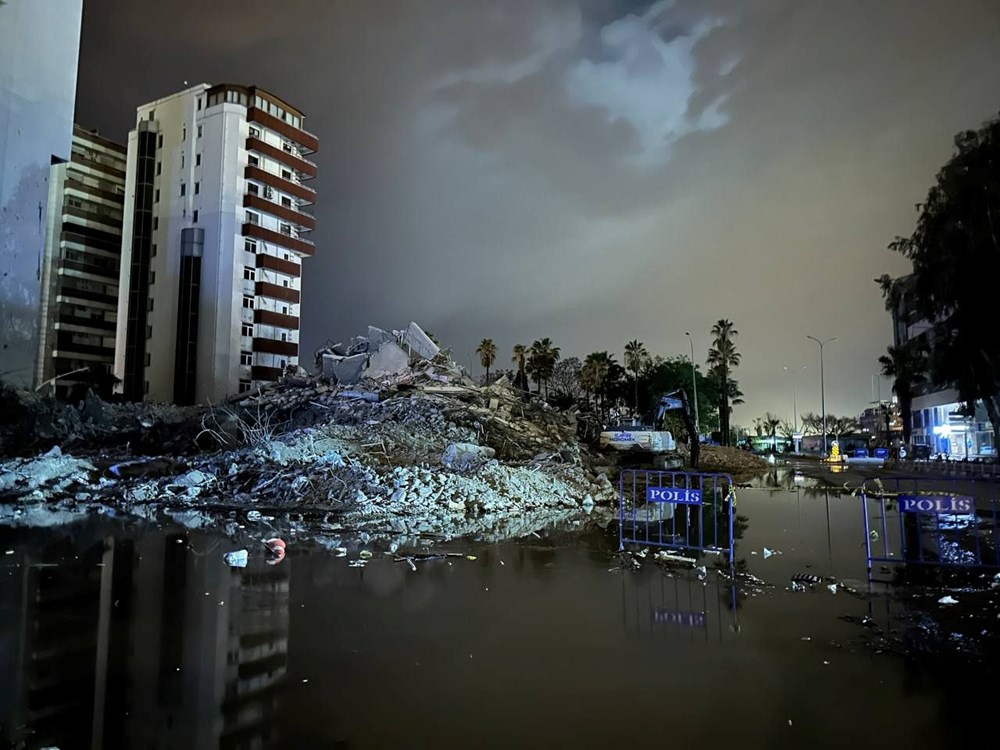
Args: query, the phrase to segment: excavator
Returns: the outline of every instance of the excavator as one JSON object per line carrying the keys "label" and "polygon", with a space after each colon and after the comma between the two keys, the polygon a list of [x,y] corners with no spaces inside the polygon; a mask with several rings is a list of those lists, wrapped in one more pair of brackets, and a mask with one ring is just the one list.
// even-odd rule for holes
{"label": "excavator", "polygon": [[667,468],[668,459],[665,454],[674,452],[676,446],[672,434],[663,428],[667,411],[680,410],[684,424],[690,439],[691,467],[698,469],[700,447],[686,392],[681,389],[659,396],[650,410],[645,416],[641,425],[632,425],[616,427],[602,431],[599,437],[599,447],[603,450],[615,451],[645,464],[645,458],[651,458],[654,465],[658,468]]}

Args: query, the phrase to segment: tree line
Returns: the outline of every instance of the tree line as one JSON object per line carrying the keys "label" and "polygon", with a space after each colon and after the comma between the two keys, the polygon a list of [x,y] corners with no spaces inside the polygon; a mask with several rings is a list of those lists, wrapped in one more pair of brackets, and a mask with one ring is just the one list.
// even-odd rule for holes
{"label": "tree line", "polygon": [[[624,344],[622,362],[617,361],[615,352],[594,351],[581,360],[576,357],[561,358],[561,349],[548,337],[533,341],[531,345],[516,344],[511,351],[512,369],[494,371],[499,349],[491,338],[484,338],[475,350],[481,365],[486,371],[484,382],[488,384],[498,377],[506,376],[514,387],[527,391],[534,385],[534,392],[554,405],[564,408],[575,405],[592,409],[608,419],[613,410],[628,409],[635,415],[644,416],[651,412],[662,395],[684,389],[693,408],[695,389],[701,433],[715,433],[722,444],[731,444],[733,440],[731,421],[733,407],[743,403],[743,395],[733,374],[742,359],[735,342],[739,332],[729,319],[721,319],[711,329],[712,341],[704,371],[684,355],[664,356],[651,354],[642,342],[633,340]],[[668,415],[668,427],[677,435],[687,432],[678,416]]]}

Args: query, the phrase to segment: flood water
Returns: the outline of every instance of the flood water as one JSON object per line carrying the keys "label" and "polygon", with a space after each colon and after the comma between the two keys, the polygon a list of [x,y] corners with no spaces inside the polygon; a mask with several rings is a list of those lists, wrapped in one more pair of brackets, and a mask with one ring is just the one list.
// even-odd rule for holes
{"label": "flood water", "polygon": [[[0,602],[0,746],[79,748],[457,748],[670,746],[811,747],[976,747],[975,712],[991,705],[993,692],[974,685],[975,667],[941,671],[928,662],[875,651],[863,643],[863,627],[841,618],[870,616],[891,630],[901,605],[882,589],[868,593],[858,499],[797,488],[777,491],[740,490],[737,509],[750,520],[736,552],[768,586],[734,589],[712,569],[704,582],[688,571],[670,575],[648,562],[638,571],[616,570],[617,534],[583,521],[579,531],[554,530],[516,543],[451,542],[440,547],[462,555],[410,565],[379,553],[364,567],[351,567],[359,548],[342,557],[314,541],[289,541],[286,559],[272,567],[254,546],[246,569],[226,567],[221,554],[240,545],[207,531],[98,519],[50,529],[0,529]],[[824,582],[803,593],[788,590],[794,573],[834,576],[860,593],[830,593]],[[782,552],[765,560],[763,547]]]}

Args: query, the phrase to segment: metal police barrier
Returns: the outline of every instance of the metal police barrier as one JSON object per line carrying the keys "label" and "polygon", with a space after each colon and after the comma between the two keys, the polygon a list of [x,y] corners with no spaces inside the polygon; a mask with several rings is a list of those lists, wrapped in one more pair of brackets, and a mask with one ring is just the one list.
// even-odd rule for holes
{"label": "metal police barrier", "polygon": [[862,484],[861,491],[867,565],[870,573],[874,563],[930,565],[942,567],[973,567],[1000,568],[1000,483],[991,479],[964,479],[922,476],[867,480]]}
{"label": "metal police barrier", "polygon": [[728,553],[728,563],[732,563],[734,556],[733,518],[736,500],[734,484],[730,476],[722,474],[636,470],[623,470],[619,480],[619,549],[623,550],[626,544],[663,547],[700,553]]}

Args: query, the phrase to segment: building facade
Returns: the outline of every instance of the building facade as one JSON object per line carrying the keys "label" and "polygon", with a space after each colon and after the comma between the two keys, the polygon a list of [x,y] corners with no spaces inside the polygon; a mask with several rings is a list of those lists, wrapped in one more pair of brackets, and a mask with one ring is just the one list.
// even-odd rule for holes
{"label": "building facade", "polygon": [[[912,444],[927,446],[931,455],[941,455],[954,459],[977,458],[992,458],[996,456],[997,448],[985,408],[980,400],[976,402],[972,414],[968,413],[955,389],[937,389],[927,385],[920,388],[912,404]],[[892,307],[894,343],[897,347],[929,340],[934,334],[932,325],[909,304],[905,290],[907,278],[899,279],[901,290]]]}
{"label": "building facade", "polygon": [[35,369],[41,262],[45,237],[45,211],[51,162],[69,159],[73,125],[83,0],[6,0],[0,4],[0,270],[0,379],[24,388],[31,384]]}
{"label": "building facade", "polygon": [[318,149],[318,139],[303,129],[304,114],[275,96],[256,87],[202,84],[138,108],[136,128],[129,135],[115,362],[115,371],[126,397],[136,400],[171,401],[181,404],[215,401],[277,380],[286,368],[297,365],[302,260],[312,255],[315,248],[307,236],[316,220],[303,209],[314,202],[315,192],[305,183],[316,175],[316,166],[305,157]]}
{"label": "building facade", "polygon": [[46,238],[41,273],[38,349],[35,377],[35,388],[50,387],[57,395],[66,396],[79,386],[92,386],[104,397],[110,396],[118,302],[126,160],[125,147],[77,126],[73,132],[70,161],[53,164],[49,175],[49,191],[46,214]]}

